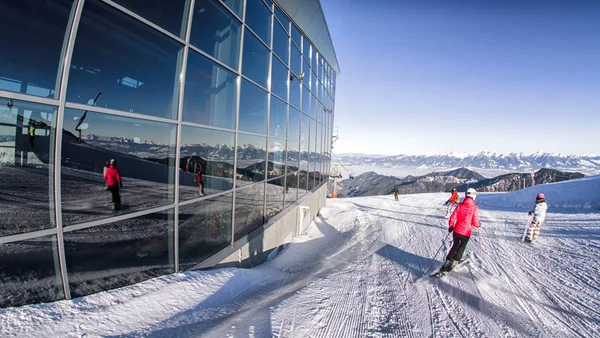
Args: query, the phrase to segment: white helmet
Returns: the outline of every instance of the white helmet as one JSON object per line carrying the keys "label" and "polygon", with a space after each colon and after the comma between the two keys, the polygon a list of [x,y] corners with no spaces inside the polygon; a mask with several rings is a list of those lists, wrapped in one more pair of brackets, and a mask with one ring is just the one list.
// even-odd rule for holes
{"label": "white helmet", "polygon": [[468,188],[466,191],[465,196],[467,197],[471,197],[474,201],[476,198],[477,191],[473,188]]}

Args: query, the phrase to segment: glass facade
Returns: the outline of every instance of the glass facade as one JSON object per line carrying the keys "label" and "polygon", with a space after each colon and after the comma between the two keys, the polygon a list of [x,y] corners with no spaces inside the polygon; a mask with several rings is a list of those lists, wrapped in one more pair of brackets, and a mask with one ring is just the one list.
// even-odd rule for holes
{"label": "glass facade", "polygon": [[171,1],[101,0],[23,0],[0,3],[5,19],[0,24],[0,30],[11,37],[9,53],[0,57],[0,200],[0,307],[67,299],[135,283],[164,274],[193,269],[209,258],[290,208],[303,197],[326,183],[329,169],[336,74],[309,39],[275,3],[258,0],[175,0]]}

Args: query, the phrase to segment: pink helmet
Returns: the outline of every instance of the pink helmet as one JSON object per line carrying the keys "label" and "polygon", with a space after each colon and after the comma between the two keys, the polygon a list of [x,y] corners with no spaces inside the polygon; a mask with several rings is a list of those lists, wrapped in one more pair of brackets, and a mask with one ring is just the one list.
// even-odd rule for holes
{"label": "pink helmet", "polygon": [[536,199],[545,199],[545,197],[544,193],[538,193],[536,197]]}

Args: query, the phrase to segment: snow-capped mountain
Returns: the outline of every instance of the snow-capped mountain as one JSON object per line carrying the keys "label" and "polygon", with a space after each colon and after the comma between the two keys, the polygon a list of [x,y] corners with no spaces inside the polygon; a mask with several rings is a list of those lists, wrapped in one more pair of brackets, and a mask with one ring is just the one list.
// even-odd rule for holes
{"label": "snow-capped mountain", "polygon": [[541,168],[552,168],[562,170],[576,170],[588,174],[595,174],[600,173],[600,154],[580,155],[565,155],[539,152],[531,154],[517,153],[503,153],[481,152],[476,154],[462,153],[453,153],[434,155],[401,155],[381,157],[374,157],[369,155],[349,154],[340,154],[335,156],[347,163],[358,165],[369,165],[385,167],[421,167],[450,169],[448,168],[467,167],[474,169],[501,169],[513,171],[534,171]]}

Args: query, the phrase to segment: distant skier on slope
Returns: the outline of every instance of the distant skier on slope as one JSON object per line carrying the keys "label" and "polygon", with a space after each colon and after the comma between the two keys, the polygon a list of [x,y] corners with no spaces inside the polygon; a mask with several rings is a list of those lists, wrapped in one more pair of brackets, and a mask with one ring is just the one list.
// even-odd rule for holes
{"label": "distant skier on slope", "polygon": [[538,193],[536,197],[536,202],[535,206],[533,210],[529,211],[528,215],[533,217],[528,229],[525,241],[531,243],[538,238],[541,225],[545,219],[547,208],[547,204],[544,193]]}
{"label": "distant skier on slope", "polygon": [[399,200],[398,197],[398,188],[396,187],[394,187],[393,192],[395,200],[397,201]]}
{"label": "distant skier on slope", "polygon": [[104,178],[108,187],[112,194],[112,201],[114,204],[114,209],[118,211],[121,209],[121,205],[120,188],[122,188],[122,183],[120,173],[116,166],[116,161],[113,159],[111,159],[109,168],[105,171]]}
{"label": "distant skier on slope", "polygon": [[472,227],[480,228],[479,211],[478,207],[475,203],[476,193],[475,189],[469,188],[466,192],[464,201],[458,205],[450,217],[448,232],[454,232],[453,237],[453,245],[446,258],[446,260],[440,271],[451,271],[453,267],[454,261],[461,262],[463,255],[472,232]]}
{"label": "distant skier on slope", "polygon": [[446,218],[449,214],[450,216],[450,213],[455,204],[458,204],[459,200],[460,202],[460,198],[459,196],[456,188],[453,188],[451,197],[443,204],[448,206],[446,213]]}

